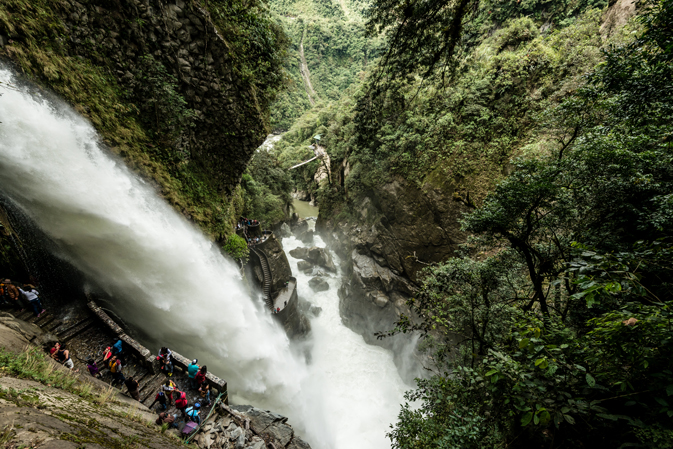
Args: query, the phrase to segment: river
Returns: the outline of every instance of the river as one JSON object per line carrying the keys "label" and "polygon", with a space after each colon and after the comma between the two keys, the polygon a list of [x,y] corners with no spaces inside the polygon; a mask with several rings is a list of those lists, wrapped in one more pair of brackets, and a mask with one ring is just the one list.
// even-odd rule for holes
{"label": "river", "polygon": [[[56,244],[57,254],[85,274],[91,290],[109,297],[115,311],[129,325],[144,332],[144,343],[155,350],[161,342],[189,357],[195,357],[211,371],[228,381],[233,403],[248,403],[284,414],[315,449],[382,449],[390,446],[384,434],[397,414],[405,386],[399,378],[389,351],[365,344],[361,337],[342,326],[338,313],[338,277],[329,277],[330,290],[320,294],[309,293],[305,274],[297,273],[299,294],[323,308],[323,312],[312,320],[313,331],[308,342],[291,343],[256,294],[252,298],[243,284],[239,270],[203,234],[159,197],[151,185],[131,172],[104,148],[92,126],[63,102],[42,97],[36,89],[4,90],[0,102],[0,194],[19,208]],[[16,80],[10,70],[0,64],[0,82],[10,83]],[[289,250],[298,243],[291,237],[283,242]],[[305,355],[309,349],[312,353],[308,364]],[[290,259],[295,273],[297,260]],[[315,244],[324,245],[318,236]]]}

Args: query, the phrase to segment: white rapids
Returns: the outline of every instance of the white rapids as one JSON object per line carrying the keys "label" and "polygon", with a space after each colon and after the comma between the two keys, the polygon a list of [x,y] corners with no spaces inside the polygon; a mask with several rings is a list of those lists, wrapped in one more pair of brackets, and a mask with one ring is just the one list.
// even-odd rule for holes
{"label": "white rapids", "polygon": [[[102,148],[93,126],[64,104],[29,92],[29,88],[0,89],[0,193],[15,203],[59,246],[59,256],[71,263],[114,299],[114,309],[129,325],[143,330],[153,342],[163,342],[188,357],[196,357],[213,372],[227,380],[234,403],[249,403],[286,415],[314,449],[374,449],[391,447],[385,435],[389,425],[395,421],[406,386],[399,377],[390,351],[365,344],[362,338],[343,326],[338,313],[338,277],[329,278],[330,291],[311,295],[305,274],[297,272],[296,260],[290,258],[300,294],[324,310],[312,323],[312,361],[307,365],[302,354],[303,348],[289,341],[272,316],[262,308],[260,298],[251,298],[234,263],[223,256],[217,248],[171,207],[148,185]],[[14,75],[0,64],[0,87],[14,81]],[[284,239],[286,252],[299,245],[295,238]],[[315,244],[324,245],[317,236]]]}

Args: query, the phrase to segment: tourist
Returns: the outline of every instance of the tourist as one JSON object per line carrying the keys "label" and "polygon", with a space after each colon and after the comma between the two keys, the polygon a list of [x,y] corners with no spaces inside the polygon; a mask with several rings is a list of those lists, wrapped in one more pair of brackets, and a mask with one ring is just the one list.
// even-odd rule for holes
{"label": "tourist", "polygon": [[276,309],[276,313],[279,313],[280,312],[280,308],[279,307]]}
{"label": "tourist", "polygon": [[186,396],[186,394],[183,390],[183,392],[179,392],[178,399],[175,400],[175,405],[178,410],[182,412],[183,416],[186,416],[185,410],[188,404],[188,400]]}
{"label": "tourist", "polygon": [[87,368],[92,376],[98,378],[102,377],[101,376],[99,369],[96,362],[91,358],[87,361]]}
{"label": "tourist", "polygon": [[112,355],[111,347],[109,345],[104,351],[103,357],[103,361],[106,362],[109,360]]}
{"label": "tourist", "polygon": [[66,343],[61,343],[59,348],[56,352],[56,360],[67,368],[71,370],[75,367],[70,355],[69,351],[66,346]]}
{"label": "tourist", "polygon": [[112,347],[112,355],[114,355],[119,356],[122,352],[122,341],[123,340],[119,339],[118,340]]}
{"label": "tourist", "polygon": [[206,383],[207,366],[203,365],[195,375],[195,379],[199,389],[200,391],[200,387],[205,381]]}
{"label": "tourist", "polygon": [[139,389],[139,382],[135,380],[134,380],[133,376],[130,376],[127,380],[126,378],[125,384],[128,390],[128,392],[135,400],[140,401],[138,387]]}
{"label": "tourist", "polygon": [[166,376],[171,377],[173,374],[173,365],[171,361],[162,358],[160,362],[161,364],[160,369]]}
{"label": "tourist", "polygon": [[166,397],[162,390],[160,391],[156,394],[155,399],[153,402],[149,407],[151,410],[154,405],[154,404],[158,402],[161,410],[166,410],[167,408],[166,401]]}
{"label": "tourist", "polygon": [[170,405],[171,405],[173,401],[173,391],[176,391],[176,384],[174,383],[169,379],[167,379],[163,385],[161,387],[161,392],[162,390],[165,394],[167,398],[169,406]]}
{"label": "tourist", "polygon": [[7,294],[6,289],[4,282],[0,283],[0,302],[4,305],[12,305]]}
{"label": "tourist", "polygon": [[58,342],[56,342],[49,352],[50,352],[50,357],[56,359],[56,354],[58,351],[60,347],[60,343]]}
{"label": "tourist", "polygon": [[8,299],[12,305],[20,310],[21,313],[24,310],[20,302],[19,297],[20,299],[19,289],[12,283],[10,279],[5,279],[4,283],[5,285],[5,294]]}
{"label": "tourist", "polygon": [[202,383],[199,389],[201,397],[205,399],[205,406],[209,406],[211,402],[210,399],[210,386],[208,382],[203,382],[205,383]]}
{"label": "tourist", "polygon": [[114,377],[112,384],[118,382],[121,384],[126,380],[123,374],[122,369],[123,371],[123,366],[121,362],[118,357],[113,355],[110,360],[108,364],[110,371]]}
{"label": "tourist", "polygon": [[42,306],[39,299],[37,290],[30,284],[26,284],[23,289],[19,288],[19,290],[33,310],[34,316],[38,317],[44,313],[45,311]]}
{"label": "tourist", "polygon": [[166,347],[162,347],[159,352],[157,358],[160,362],[160,370],[170,378],[173,374],[174,368],[172,362],[172,352]]}
{"label": "tourist", "polygon": [[188,367],[187,366],[189,381],[190,381],[190,385],[192,389],[197,389],[198,387],[195,377],[198,372],[200,368],[198,364],[197,365],[198,360],[194,359]]}
{"label": "tourist", "polygon": [[193,407],[188,407],[185,411],[186,416],[191,420],[195,422],[200,425],[201,421],[201,419],[199,415],[200,411],[200,405],[199,403],[195,403]]}
{"label": "tourist", "polygon": [[162,426],[160,425],[166,424],[168,425],[168,429],[173,428],[178,428],[178,424],[175,422],[177,418],[177,415],[172,415],[170,414],[165,412],[161,412],[158,416],[157,420],[155,422],[156,424]]}
{"label": "tourist", "polygon": [[170,360],[172,357],[172,352],[169,348],[165,347],[161,347],[159,352],[158,354],[158,358],[157,358],[159,361],[159,358]]}

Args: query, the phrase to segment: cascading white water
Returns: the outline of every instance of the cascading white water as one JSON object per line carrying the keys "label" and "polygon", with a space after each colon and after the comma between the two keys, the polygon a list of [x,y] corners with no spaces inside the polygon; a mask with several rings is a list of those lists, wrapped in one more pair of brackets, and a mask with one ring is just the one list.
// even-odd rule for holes
{"label": "cascading white water", "polygon": [[[325,273],[330,289],[324,292],[312,293],[308,287],[309,276],[299,270],[297,266],[298,260],[289,255],[289,251],[305,245],[293,236],[282,241],[298,285],[299,295],[323,310],[311,321],[314,346],[312,364],[308,367],[309,375],[305,384],[315,382],[310,389],[321,396],[321,401],[333,424],[331,428],[338,431],[332,436],[338,448],[370,448],[389,447],[384,438],[385,429],[396,419],[403,392],[407,388],[399,377],[390,352],[380,347],[366,344],[362,336],[354,333],[342,324],[339,313],[339,299],[337,294],[341,277]],[[314,236],[313,245],[324,248],[325,244],[319,236]],[[340,265],[337,256],[332,253],[336,266]]]}
{"label": "cascading white water", "polygon": [[[309,297],[325,310],[313,323],[312,363],[308,364],[256,298],[251,299],[234,264],[222,256],[217,248],[159,197],[149,185],[128,171],[125,166],[101,149],[94,128],[65,105],[30,94],[25,88],[1,91],[0,106],[0,191],[24,211],[60,247],[61,255],[114,298],[115,308],[126,322],[144,331],[153,341],[166,343],[185,355],[198,358],[214,372],[228,380],[233,402],[250,403],[288,415],[292,424],[300,427],[313,448],[365,449],[389,447],[384,435],[397,413],[404,386],[395,369],[390,352],[366,345],[362,339],[342,326],[338,314],[337,279],[330,279],[331,291]],[[0,83],[12,83],[13,74],[0,65]],[[298,274],[300,293],[309,296],[305,276]],[[292,238],[287,240],[288,247],[297,244]]]}

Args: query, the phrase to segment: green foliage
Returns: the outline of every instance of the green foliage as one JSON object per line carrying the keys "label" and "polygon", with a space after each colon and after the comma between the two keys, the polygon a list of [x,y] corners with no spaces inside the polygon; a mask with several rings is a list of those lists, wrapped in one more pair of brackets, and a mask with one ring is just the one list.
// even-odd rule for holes
{"label": "green foliage", "polygon": [[287,218],[289,207],[292,202],[291,192],[291,181],[287,171],[281,168],[274,149],[260,148],[253,157],[241,181],[242,191],[242,196],[244,204],[242,215],[249,218],[259,220],[264,228],[269,228]]}
{"label": "green foliage", "polygon": [[[206,163],[185,157],[181,132],[191,125],[193,116],[179,92],[177,80],[152,56],[145,55],[132,62],[121,61],[122,66],[135,76],[123,85],[119,85],[117,60],[110,57],[106,46],[86,41],[79,44],[68,36],[67,28],[61,20],[61,4],[48,1],[7,0],[0,4],[0,34],[12,36],[13,42],[0,49],[0,53],[17,63],[27,76],[46,85],[70,103],[93,124],[113,151],[123,157],[129,166],[157,183],[162,194],[173,206],[196,223],[213,238],[225,239],[231,233],[242,206],[235,192],[226,197],[219,191]],[[229,46],[230,67],[242,84],[241,88],[249,87],[249,93],[243,101],[252,101],[262,114],[268,114],[269,106],[285,83],[283,67],[286,51],[286,38],[277,22],[271,19],[268,9],[262,2],[244,2],[236,0],[205,1],[220,32]],[[148,27],[141,19],[129,22],[130,27]]]}
{"label": "green foliage", "polygon": [[[421,402],[416,408],[404,407],[390,435],[395,448],[439,447],[457,437],[463,438],[463,447],[666,447],[673,415],[673,289],[669,278],[673,269],[673,248],[670,224],[670,196],[673,191],[673,148],[670,143],[673,100],[670,87],[672,53],[670,19],[673,1],[654,2],[641,19],[646,28],[633,44],[610,48],[605,61],[587,78],[588,83],[542,114],[548,145],[544,152],[515,160],[513,173],[506,177],[464,221],[464,229],[474,233],[463,256],[426,269],[419,294],[409,304],[421,320],[402,318],[392,333],[421,331],[433,345],[437,374],[418,383],[418,389],[406,397]],[[452,412],[463,419],[450,419]]]}
{"label": "green foliage", "polygon": [[280,24],[269,15],[267,7],[262,0],[245,1],[241,0],[209,0],[206,4],[215,23],[230,47],[230,54],[234,61],[233,68],[243,81],[251,84],[254,100],[261,111],[268,111],[269,107],[285,84],[286,80],[285,72],[283,68],[287,54],[288,40]]}
{"label": "green foliage", "polygon": [[243,264],[247,263],[249,255],[249,250],[245,239],[241,237],[236,234],[231,234],[228,238],[222,247],[224,251],[236,260],[240,260]]}
{"label": "green foliage", "polygon": [[132,85],[133,93],[129,99],[138,99],[140,120],[148,128],[154,130],[155,138],[160,141],[165,141],[167,145],[173,144],[172,140],[178,137],[185,128],[193,125],[194,112],[187,107],[187,102],[179,92],[177,79],[173,75],[169,74],[164,66],[150,55],[139,57],[136,67],[136,72]]}

